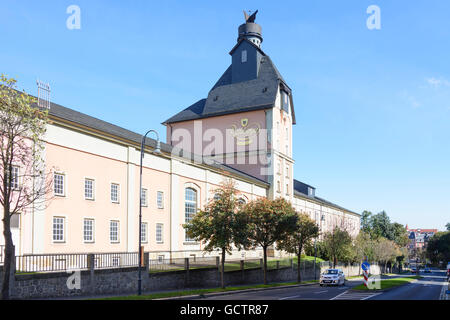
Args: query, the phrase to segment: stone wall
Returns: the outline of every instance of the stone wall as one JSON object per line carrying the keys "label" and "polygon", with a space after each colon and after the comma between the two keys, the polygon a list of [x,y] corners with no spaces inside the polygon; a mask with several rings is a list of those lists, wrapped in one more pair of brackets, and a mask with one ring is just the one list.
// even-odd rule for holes
{"label": "stone wall", "polygon": [[[138,268],[122,268],[103,270],[91,270],[79,272],[79,288],[69,289],[68,283],[77,284],[68,280],[74,274],[65,272],[33,274],[16,274],[11,294],[12,298],[19,299],[60,298],[79,296],[89,296],[123,294],[136,294],[138,285]],[[143,292],[153,292],[165,290],[178,290],[190,288],[208,288],[220,286],[220,274],[217,268],[200,269],[155,273],[149,273],[147,265],[142,271],[142,286]],[[225,272],[225,282],[227,286],[247,284],[258,284],[263,283],[263,270],[258,268]],[[296,281],[297,277],[296,264],[289,267],[268,270],[267,275],[268,282],[277,282]],[[339,266],[344,272],[347,277],[354,276],[360,274],[360,267],[356,266]],[[303,281],[314,280],[313,266],[301,269]],[[318,279],[322,271],[328,268],[317,265],[316,272],[316,278]],[[371,274],[379,274],[381,269],[377,266],[371,266]],[[0,277],[0,286],[2,281]]]}

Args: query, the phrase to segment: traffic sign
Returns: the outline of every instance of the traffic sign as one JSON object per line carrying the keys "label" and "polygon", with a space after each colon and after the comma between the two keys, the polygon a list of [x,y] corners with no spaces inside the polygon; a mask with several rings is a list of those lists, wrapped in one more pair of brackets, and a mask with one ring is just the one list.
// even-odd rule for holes
{"label": "traffic sign", "polygon": [[363,262],[361,266],[364,271],[368,271],[370,267],[370,264],[366,261],[367,262]]}

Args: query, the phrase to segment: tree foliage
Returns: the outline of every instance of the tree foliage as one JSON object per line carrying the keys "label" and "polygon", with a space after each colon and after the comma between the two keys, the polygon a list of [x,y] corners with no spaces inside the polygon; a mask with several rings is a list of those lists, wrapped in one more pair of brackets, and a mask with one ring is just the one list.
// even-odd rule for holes
{"label": "tree foliage", "polygon": [[427,256],[433,263],[437,264],[441,262],[445,264],[450,261],[450,230],[445,232],[439,232],[434,235],[429,239],[426,251]]}
{"label": "tree foliage", "polygon": [[278,249],[297,255],[297,262],[298,266],[297,271],[297,278],[298,282],[301,282],[301,274],[300,270],[302,249],[313,239],[319,235],[319,228],[316,222],[308,215],[303,213],[298,215],[297,223],[295,225],[295,229],[290,233],[286,234],[286,236],[278,242]]}
{"label": "tree foliage", "polygon": [[205,242],[204,250],[210,252],[217,249],[221,249],[222,253],[222,260],[221,277],[222,287],[224,287],[224,280],[223,276],[226,252],[231,253],[234,244],[238,249],[247,242],[244,222],[240,220],[241,215],[238,214],[240,206],[237,197],[237,191],[235,187],[235,183],[230,179],[223,182],[220,188],[214,190],[215,196],[205,207],[203,210],[199,210],[188,224],[183,225],[186,230],[188,236],[197,241]]}
{"label": "tree foliage", "polygon": [[329,256],[333,263],[334,268],[339,260],[347,262],[351,260],[352,252],[352,239],[349,233],[345,230],[340,229],[339,227],[334,227],[333,231],[325,233],[323,241],[327,249]]}
{"label": "tree foliage", "polygon": [[9,299],[9,279],[13,270],[14,246],[12,239],[10,222],[12,216],[22,214],[29,210],[30,206],[41,207],[50,199],[46,196],[51,192],[51,179],[47,179],[52,173],[45,173],[45,165],[43,161],[42,154],[45,144],[43,139],[48,121],[48,110],[39,108],[35,103],[35,98],[23,92],[16,90],[16,80],[1,74],[0,79],[0,128],[1,132],[0,145],[0,203],[3,207],[3,233],[5,240],[5,251],[2,293],[2,299]]}
{"label": "tree foliage", "polygon": [[268,247],[283,239],[295,230],[298,217],[296,212],[290,202],[282,198],[272,200],[265,198],[261,198],[250,202],[244,206],[241,212],[243,219],[247,219],[247,232],[249,243],[252,247],[262,247],[264,255],[264,283],[267,284],[267,251]]}

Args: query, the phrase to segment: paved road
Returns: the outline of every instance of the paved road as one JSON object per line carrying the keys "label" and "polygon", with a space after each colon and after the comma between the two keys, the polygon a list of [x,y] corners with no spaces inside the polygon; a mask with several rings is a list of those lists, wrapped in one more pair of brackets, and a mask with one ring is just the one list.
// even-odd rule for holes
{"label": "paved road", "polygon": [[318,285],[273,289],[269,290],[248,292],[202,298],[209,300],[400,300],[438,300],[445,284],[445,276],[444,272],[434,272],[430,274],[421,274],[424,278],[409,284],[383,292],[356,292],[349,289],[363,282],[360,280],[347,280],[346,286],[334,287],[321,287]]}
{"label": "paved road", "polygon": [[373,300],[439,300],[441,294],[443,290],[447,289],[447,284],[446,279],[445,272],[441,271],[435,271],[431,273],[421,273],[422,278],[412,283],[387,291],[382,294],[368,299]]}

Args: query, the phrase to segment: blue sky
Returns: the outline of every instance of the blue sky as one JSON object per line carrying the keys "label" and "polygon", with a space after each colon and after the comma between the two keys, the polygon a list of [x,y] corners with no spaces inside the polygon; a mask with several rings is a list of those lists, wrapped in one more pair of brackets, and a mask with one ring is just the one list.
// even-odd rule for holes
{"label": "blue sky", "polygon": [[[158,129],[165,141],[165,129],[160,123],[205,96],[230,63],[229,51],[236,42],[237,28],[243,21],[242,10],[259,10],[257,21],[263,28],[263,50],[270,56],[293,90],[297,121],[294,131],[295,178],[316,186],[318,195],[357,212],[386,210],[392,220],[414,227],[444,229],[445,223],[450,222],[450,60],[450,2],[445,0],[424,2],[366,0],[343,1],[202,1],[104,1],[58,0],[50,1],[0,1],[0,71],[18,79],[20,87],[34,94],[36,77],[52,83],[52,101],[140,133],[150,128]],[[67,7],[73,3],[81,8],[81,30],[66,29]],[[367,30],[367,7],[374,4],[381,8],[381,30]]]}

